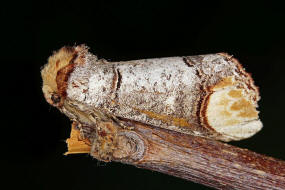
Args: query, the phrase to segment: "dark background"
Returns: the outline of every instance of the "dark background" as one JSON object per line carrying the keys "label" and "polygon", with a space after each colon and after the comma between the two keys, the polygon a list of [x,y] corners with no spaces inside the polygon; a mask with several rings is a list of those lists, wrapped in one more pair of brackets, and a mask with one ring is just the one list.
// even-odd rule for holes
{"label": "dark background", "polygon": [[1,179],[1,186],[8,184],[9,188],[48,189],[159,189],[210,189],[201,185],[155,172],[140,169],[118,163],[101,163],[87,155],[80,155],[62,156],[66,150],[65,139],[69,137],[70,127],[70,121],[57,110],[46,103],[41,92],[41,85],[40,68],[47,62],[47,58],[56,50],[65,45],[71,45],[84,43],[88,45],[93,53],[102,58],[112,61],[171,56],[193,55],[220,52],[228,52],[240,60],[248,72],[252,73],[257,85],[259,86],[262,99],[259,103],[260,117],[264,124],[264,129],[252,138],[231,144],[285,160],[284,94],[285,32],[285,13],[284,4],[270,1],[247,1],[243,3],[235,1],[197,1],[193,3],[179,3],[175,1],[117,1],[107,2],[102,0],[90,2],[81,1],[61,3],[57,1],[19,2],[7,1],[1,4],[1,106],[2,110],[1,135],[2,144],[1,151],[1,172],[5,177]]}

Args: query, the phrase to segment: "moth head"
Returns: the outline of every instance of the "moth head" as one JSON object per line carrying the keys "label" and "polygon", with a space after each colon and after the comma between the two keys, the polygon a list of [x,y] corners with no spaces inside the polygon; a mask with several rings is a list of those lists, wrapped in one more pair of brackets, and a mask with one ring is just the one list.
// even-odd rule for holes
{"label": "moth head", "polygon": [[64,47],[59,50],[49,57],[48,62],[41,71],[41,73],[43,81],[43,85],[42,89],[44,94],[44,96],[48,103],[49,103],[54,106],[59,106],[62,102],[65,95],[65,90],[64,88],[67,83],[69,73],[72,72],[74,66],[73,62],[74,60],[77,56],[77,47]]}

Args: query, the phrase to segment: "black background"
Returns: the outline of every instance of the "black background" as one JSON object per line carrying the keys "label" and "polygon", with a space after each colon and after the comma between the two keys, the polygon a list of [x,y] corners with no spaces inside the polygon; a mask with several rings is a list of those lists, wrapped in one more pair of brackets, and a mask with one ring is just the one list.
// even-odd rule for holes
{"label": "black background", "polygon": [[90,2],[79,1],[62,3],[55,1],[43,1],[33,2],[27,1],[17,2],[7,1],[1,4],[1,106],[2,110],[1,135],[2,144],[1,149],[1,172],[5,177],[0,180],[12,189],[16,187],[32,189],[145,189],[210,189],[204,186],[155,172],[140,169],[118,163],[102,163],[86,155],[80,155],[62,156],[66,150],[65,139],[69,137],[70,127],[70,121],[57,110],[46,103],[41,92],[41,85],[40,68],[47,62],[47,58],[56,50],[65,45],[71,45],[85,43],[90,47],[92,52],[102,58],[113,61],[172,56],[193,55],[220,52],[228,52],[240,60],[248,72],[252,73],[255,81],[259,87],[262,99],[259,103],[260,117],[264,124],[264,129],[252,138],[231,144],[285,160],[284,96],[285,30],[285,9],[284,4],[270,1],[248,1],[244,2],[232,1],[198,1],[191,3],[179,3],[175,1],[116,1],[108,2],[103,0]]}

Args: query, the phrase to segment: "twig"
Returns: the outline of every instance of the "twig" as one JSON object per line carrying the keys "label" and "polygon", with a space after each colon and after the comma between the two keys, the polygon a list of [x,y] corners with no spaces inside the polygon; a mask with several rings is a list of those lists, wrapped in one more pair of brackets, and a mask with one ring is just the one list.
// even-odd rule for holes
{"label": "twig", "polygon": [[[239,148],[213,140],[195,136],[187,135],[164,129],[149,126],[137,123],[134,123],[134,130],[130,131],[125,130],[119,133],[122,138],[119,138],[117,150],[113,154],[111,160],[129,164],[142,168],[153,170],[185,179],[219,189],[285,189],[285,162],[283,161],[255,153],[246,149]],[[68,144],[70,151],[77,144],[73,138],[73,145]],[[94,157],[99,156],[93,152]]]}

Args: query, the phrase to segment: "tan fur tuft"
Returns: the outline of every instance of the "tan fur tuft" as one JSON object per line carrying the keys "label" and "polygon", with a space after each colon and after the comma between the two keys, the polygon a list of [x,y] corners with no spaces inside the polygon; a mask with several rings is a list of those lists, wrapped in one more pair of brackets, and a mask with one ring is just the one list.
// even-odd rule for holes
{"label": "tan fur tuft", "polygon": [[70,74],[73,71],[75,64],[84,64],[86,56],[88,52],[88,47],[84,45],[78,45],[80,46],[72,47],[66,46],[62,48],[49,57],[48,62],[44,67],[41,72],[42,77],[43,81],[43,88],[44,95],[47,101],[54,106],[59,106],[63,104],[63,100],[66,95],[67,82]]}
{"label": "tan fur tuft", "polygon": [[45,65],[41,72],[42,77],[43,81],[43,89],[42,87],[46,100],[51,104],[53,104],[53,101],[51,99],[51,95],[57,93],[58,89],[56,81],[57,74],[59,70],[63,68],[69,64],[73,57],[75,52],[75,49],[71,47],[64,47],[59,50],[60,51],[55,52],[52,56],[50,56],[48,60],[48,64]]}

